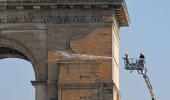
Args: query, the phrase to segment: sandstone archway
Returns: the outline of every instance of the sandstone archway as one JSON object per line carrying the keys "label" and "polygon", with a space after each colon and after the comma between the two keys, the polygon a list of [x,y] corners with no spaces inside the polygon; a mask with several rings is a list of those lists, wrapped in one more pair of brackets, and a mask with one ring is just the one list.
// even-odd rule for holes
{"label": "sandstone archway", "polygon": [[24,45],[16,40],[10,38],[2,37],[1,35],[0,40],[0,60],[6,58],[18,58],[23,59],[28,61],[32,64],[34,72],[35,77],[35,81],[31,81],[33,85],[35,88],[35,100],[45,100],[46,94],[46,83],[43,82],[45,81],[41,81],[40,76],[41,78],[40,71],[40,66],[36,60],[34,56],[31,52],[31,49],[26,48]]}
{"label": "sandstone archway", "polygon": [[31,53],[31,52],[18,42],[14,40],[0,37],[0,59],[7,58],[20,58],[28,61],[32,63],[35,75],[35,79],[38,80],[39,80],[39,78],[38,67],[39,67],[34,57]]}

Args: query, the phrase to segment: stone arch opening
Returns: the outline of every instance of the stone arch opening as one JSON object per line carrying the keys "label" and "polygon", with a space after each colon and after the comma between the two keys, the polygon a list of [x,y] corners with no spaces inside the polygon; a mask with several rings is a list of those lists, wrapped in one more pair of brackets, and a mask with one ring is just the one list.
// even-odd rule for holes
{"label": "stone arch opening", "polygon": [[16,41],[12,39],[1,37],[0,38],[0,60],[6,58],[18,58],[23,59],[30,62],[32,64],[35,76],[35,80],[40,80],[39,72],[38,72],[39,70],[39,66],[35,58],[31,52],[32,51],[30,51],[26,48],[25,47],[25,46]]}
{"label": "stone arch opening", "polygon": [[36,60],[36,59],[32,53],[32,51],[28,48],[25,47],[25,44],[22,44],[19,40],[11,39],[13,38],[4,37],[0,36],[0,60],[7,58],[16,58],[23,59],[31,63],[33,68],[33,70],[35,81],[34,80],[30,80],[32,84],[35,88],[35,100],[40,100],[39,97],[39,95],[43,95],[42,97],[44,98],[45,96],[45,91],[44,94],[42,94],[39,90],[43,88],[44,92],[45,90],[44,86],[45,87],[44,83],[42,86],[40,82],[42,82],[39,80],[41,80],[39,72],[40,71],[40,67],[37,61]]}
{"label": "stone arch opening", "polygon": [[31,81],[31,82],[35,89],[35,100],[45,100],[46,98],[46,91],[47,93],[46,84],[47,84],[45,79],[42,79],[42,73],[47,73],[45,72],[41,72],[45,70],[41,70],[41,65],[40,67],[41,63],[38,60],[38,59],[35,54],[34,56],[33,50],[29,46],[28,44],[25,44],[21,41],[17,39],[14,38],[16,37],[0,36],[0,60],[6,58],[18,58],[23,59],[29,61],[32,65],[32,66],[34,73],[35,81]]}

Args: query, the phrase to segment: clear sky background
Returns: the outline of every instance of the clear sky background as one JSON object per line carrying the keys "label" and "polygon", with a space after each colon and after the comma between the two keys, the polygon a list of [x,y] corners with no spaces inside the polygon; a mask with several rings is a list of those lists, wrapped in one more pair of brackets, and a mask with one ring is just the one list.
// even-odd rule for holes
{"label": "clear sky background", "polygon": [[4,59],[0,60],[0,93],[0,100],[35,100],[35,92],[34,88],[31,83],[30,81],[35,80],[35,77],[32,65],[31,63],[25,60],[14,58],[6,58],[8,59]]}
{"label": "clear sky background", "polygon": [[[144,53],[147,60],[146,65],[148,69],[147,73],[149,77],[155,93],[157,100],[170,100],[170,77],[170,23],[170,5],[169,7],[170,1],[168,0],[126,0],[127,5],[129,13],[131,20],[131,24],[129,28],[121,28],[121,40],[120,57],[124,56],[124,53],[128,53],[130,57],[137,57],[138,59],[140,52]],[[150,96],[144,81],[141,75],[138,75],[137,72],[131,74],[123,68],[123,63],[121,59],[120,68],[120,84],[121,90],[122,100],[151,100]]]}
{"label": "clear sky background", "polygon": [[[121,28],[121,41],[120,56],[123,57],[124,53],[128,53],[130,57],[139,57],[140,52],[144,53],[147,60],[146,65],[148,69],[147,73],[149,77],[153,87],[157,100],[169,100],[170,96],[170,78],[169,80],[170,72],[170,5],[169,7],[170,1],[168,0],[126,0],[127,5],[129,13],[131,20],[131,24],[129,28]],[[34,88],[29,81],[34,80],[34,74],[32,66],[29,62],[19,59],[4,59],[0,61],[0,68],[1,66],[0,75],[0,98],[3,100],[34,100],[35,94]],[[121,96],[121,100],[151,100],[150,96],[144,81],[141,75],[139,75],[135,72],[131,74],[127,71],[124,68],[122,59],[120,59],[120,78]]]}

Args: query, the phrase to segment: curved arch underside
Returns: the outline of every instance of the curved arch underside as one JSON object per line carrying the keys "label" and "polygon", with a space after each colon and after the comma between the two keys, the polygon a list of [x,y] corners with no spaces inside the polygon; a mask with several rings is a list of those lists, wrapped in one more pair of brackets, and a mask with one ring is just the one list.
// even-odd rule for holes
{"label": "curved arch underside", "polygon": [[21,52],[11,48],[4,47],[0,47],[0,59],[7,58],[19,58],[24,59],[28,61],[30,60]]}
{"label": "curved arch underside", "polygon": [[10,58],[18,58],[23,59],[27,61],[31,62],[32,65],[34,70],[36,80],[40,80],[40,76],[39,71],[40,67],[38,63],[33,55],[31,51],[19,42],[15,40],[10,38],[4,37],[1,36],[0,39],[0,61],[1,59]]}

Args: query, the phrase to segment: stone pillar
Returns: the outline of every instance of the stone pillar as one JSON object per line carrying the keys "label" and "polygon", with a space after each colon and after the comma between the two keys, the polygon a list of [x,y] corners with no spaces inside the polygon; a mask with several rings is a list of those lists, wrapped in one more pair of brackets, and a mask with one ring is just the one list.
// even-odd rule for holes
{"label": "stone pillar", "polygon": [[32,84],[35,88],[35,100],[46,100],[46,89],[47,91],[46,86],[46,82],[44,81],[31,81]]}
{"label": "stone pillar", "polygon": [[58,82],[58,77],[59,73],[58,64],[54,63],[48,63],[48,74],[47,89],[47,100],[58,100],[58,90],[57,86]]}

